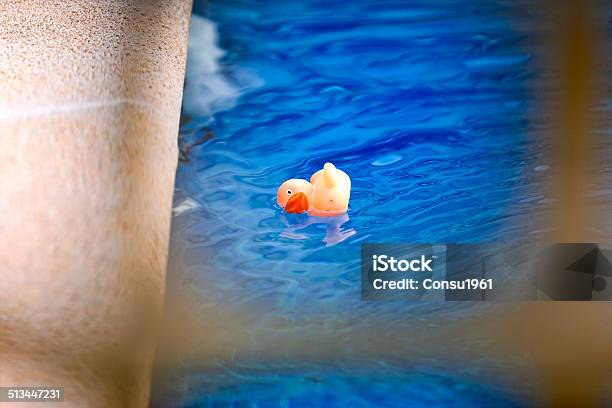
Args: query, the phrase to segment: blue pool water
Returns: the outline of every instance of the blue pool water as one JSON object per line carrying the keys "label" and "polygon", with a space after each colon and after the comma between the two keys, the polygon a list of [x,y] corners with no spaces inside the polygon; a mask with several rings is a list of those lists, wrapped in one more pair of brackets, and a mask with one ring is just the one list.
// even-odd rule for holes
{"label": "blue pool water", "polygon": [[[185,157],[177,172],[176,214],[173,220],[171,263],[182,264],[180,278],[197,289],[206,302],[198,305],[204,315],[223,308],[251,316],[241,324],[248,342],[236,342],[230,365],[189,375],[185,406],[247,405],[252,406],[399,406],[409,401],[410,406],[520,406],[518,394],[482,379],[475,361],[469,374],[457,367],[446,369],[434,359],[418,367],[392,364],[381,370],[381,361],[366,363],[362,355],[344,350],[342,363],[304,361],[288,352],[279,364],[255,358],[248,352],[266,350],[254,333],[269,329],[287,337],[297,324],[328,335],[330,320],[341,326],[347,335],[370,325],[389,323],[408,330],[418,319],[422,324],[482,312],[484,305],[416,303],[369,303],[359,301],[359,254],[361,242],[495,242],[537,234],[536,226],[523,222],[526,216],[541,210],[550,201],[533,183],[548,174],[544,148],[535,144],[529,114],[535,102],[531,86],[537,75],[532,10],[512,2],[483,0],[431,2],[304,0],[270,1],[230,0],[195,4],[195,14],[216,24],[218,60],[206,72],[206,82],[188,74],[181,137]],[[328,220],[284,213],[275,203],[276,189],[285,178],[307,178],[329,160],[352,177],[353,189],[348,215]],[[191,44],[188,67],[197,75],[202,60],[198,43]],[[309,345],[316,355],[318,344]]]}

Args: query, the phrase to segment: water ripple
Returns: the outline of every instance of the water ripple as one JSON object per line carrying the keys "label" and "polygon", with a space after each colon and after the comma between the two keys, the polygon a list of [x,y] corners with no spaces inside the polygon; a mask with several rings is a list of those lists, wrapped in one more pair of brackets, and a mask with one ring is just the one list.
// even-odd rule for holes
{"label": "water ripple", "polygon": [[[185,278],[195,280],[212,304],[229,304],[246,308],[267,305],[255,325],[282,332],[290,321],[331,314],[336,320],[358,316],[362,324],[385,321],[405,327],[411,318],[450,317],[477,312],[486,306],[436,303],[365,303],[359,297],[359,250],[362,242],[488,242],[513,239],[531,234],[533,228],[518,221],[528,214],[540,211],[547,205],[536,186],[536,177],[548,177],[541,147],[527,138],[534,130],[527,116],[535,101],[530,85],[537,72],[529,40],[533,34],[533,18],[524,4],[499,1],[445,1],[434,7],[400,1],[304,1],[262,2],[240,0],[211,3],[207,14],[218,26],[220,43],[226,54],[220,62],[230,72],[240,69],[258,78],[257,86],[245,88],[233,107],[209,117],[194,117],[182,127],[182,137],[188,138],[206,128],[215,136],[190,150],[189,162],[180,165],[176,178],[179,194],[201,205],[174,217],[172,238],[185,243],[180,261],[188,266]],[[353,190],[348,215],[333,220],[286,214],[275,205],[276,188],[285,178],[308,178],[328,160],[352,176]],[[351,393],[355,377],[338,379],[313,370]],[[454,390],[454,402],[474,397]],[[217,401],[229,400],[232,392],[220,391]],[[240,369],[226,375],[240,384]],[[350,333],[357,323],[344,323],[343,329]],[[417,407],[426,397],[412,396]]]}

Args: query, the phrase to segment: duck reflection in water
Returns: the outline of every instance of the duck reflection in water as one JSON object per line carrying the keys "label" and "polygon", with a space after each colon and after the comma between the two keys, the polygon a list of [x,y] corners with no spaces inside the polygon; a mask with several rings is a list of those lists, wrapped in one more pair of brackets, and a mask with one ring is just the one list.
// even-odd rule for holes
{"label": "duck reflection in water", "polygon": [[284,238],[295,240],[304,240],[312,237],[311,233],[300,232],[313,225],[321,225],[325,226],[325,236],[323,241],[327,247],[332,246],[342,242],[358,232],[353,228],[347,228],[343,229],[342,226],[349,221],[349,217],[347,213],[331,217],[319,217],[302,214],[285,214],[281,215],[281,220],[287,227],[280,235]]}

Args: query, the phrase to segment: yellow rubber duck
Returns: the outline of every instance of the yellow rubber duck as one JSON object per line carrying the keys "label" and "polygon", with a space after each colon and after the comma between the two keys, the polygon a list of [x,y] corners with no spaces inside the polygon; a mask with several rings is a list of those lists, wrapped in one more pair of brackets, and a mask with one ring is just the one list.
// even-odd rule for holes
{"label": "yellow rubber duck", "polygon": [[336,216],[345,213],[348,209],[351,185],[350,177],[344,172],[338,169],[331,163],[325,163],[323,169],[318,171],[311,176],[310,182],[302,179],[291,179],[282,183],[277,192],[277,203],[289,213],[307,213],[314,216]]}

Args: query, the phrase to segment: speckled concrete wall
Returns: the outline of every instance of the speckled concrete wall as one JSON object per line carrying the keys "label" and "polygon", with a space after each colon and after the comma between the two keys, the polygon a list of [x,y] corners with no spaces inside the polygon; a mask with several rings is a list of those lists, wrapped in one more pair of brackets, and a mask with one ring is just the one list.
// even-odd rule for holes
{"label": "speckled concrete wall", "polygon": [[177,157],[177,133],[182,91],[190,7],[190,0],[70,0],[8,0],[0,2],[0,360],[4,362],[0,376],[1,385],[64,385],[67,405],[82,406],[143,406],[147,404],[152,348],[152,330],[162,307],[173,188]]}

